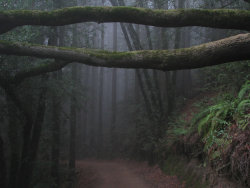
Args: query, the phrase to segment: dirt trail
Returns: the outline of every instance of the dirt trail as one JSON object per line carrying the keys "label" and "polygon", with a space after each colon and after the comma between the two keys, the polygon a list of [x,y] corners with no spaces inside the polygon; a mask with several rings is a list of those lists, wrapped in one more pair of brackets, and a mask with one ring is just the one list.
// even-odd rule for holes
{"label": "dirt trail", "polygon": [[181,183],[176,176],[169,176],[163,173],[158,166],[148,166],[146,162],[124,161],[122,160],[112,161],[83,160],[85,161],[77,161],[77,168],[79,169],[78,186],[77,188],[156,188],[183,188],[185,187],[184,183]]}
{"label": "dirt trail", "polygon": [[123,163],[110,161],[95,161],[90,160],[88,161],[79,161],[77,162],[77,166],[81,171],[79,186],[77,187],[81,188],[85,187],[92,188],[151,188],[147,184],[142,178],[137,175]]}

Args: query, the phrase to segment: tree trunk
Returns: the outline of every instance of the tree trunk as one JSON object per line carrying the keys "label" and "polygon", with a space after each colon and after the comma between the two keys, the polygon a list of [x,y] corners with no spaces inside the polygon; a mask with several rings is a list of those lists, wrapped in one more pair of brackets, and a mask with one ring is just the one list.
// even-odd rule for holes
{"label": "tree trunk", "polygon": [[[52,186],[50,187],[55,188],[61,187],[60,186],[59,163],[60,157],[60,137],[61,131],[60,133],[61,121],[61,98],[55,92],[52,96],[52,126],[52,134],[51,155],[51,177],[53,178],[54,182]],[[63,32],[64,34],[63,28],[55,27],[57,28],[51,28],[52,30],[49,37],[50,42],[49,40],[50,45],[61,46],[63,46],[64,42],[63,41]],[[52,76],[52,79],[56,82],[62,79],[62,70],[59,71],[55,72],[54,72]],[[60,0],[53,0],[53,9],[56,9],[61,7],[62,5],[62,1]],[[60,60],[56,60],[54,61],[58,61]]]}
{"label": "tree trunk", "polygon": [[[115,146],[116,138],[115,140],[116,132],[115,134],[116,130],[116,114],[117,116],[116,108],[116,104],[117,96],[116,98],[117,92],[117,70],[114,68],[112,71],[112,104],[112,111],[111,128],[111,140],[112,150],[116,149],[115,148]],[[117,25],[115,22],[113,25],[113,51],[117,52]]]}
{"label": "tree trunk", "polygon": [[[76,135],[76,96],[74,91],[71,92],[71,96],[70,115],[70,138],[69,161],[69,168],[71,169],[75,169],[75,157]],[[71,77],[74,83],[76,84],[77,78],[77,65],[75,64],[73,64],[72,67]]]}
{"label": "tree trunk", "polygon": [[4,144],[1,134],[0,135],[0,187],[2,188],[6,188],[7,178],[6,173],[7,175],[7,171],[6,162],[4,148]]}
{"label": "tree trunk", "polygon": [[[34,163],[37,157],[37,153],[39,145],[40,137],[43,123],[45,110],[46,100],[46,89],[44,86],[41,90],[37,107],[36,115],[33,124],[29,121],[26,122],[23,133],[23,147],[22,151],[21,164],[19,172],[18,181],[18,186],[21,188],[30,188],[31,184],[31,181],[34,167]],[[43,83],[46,79],[42,79]]]}
{"label": "tree trunk", "polygon": [[[71,100],[70,111],[70,139],[69,158],[69,168],[71,169],[75,169],[76,150],[76,128],[77,114],[76,107],[77,109],[76,95],[75,88],[72,89],[71,95],[70,102]],[[76,86],[78,81],[78,77],[77,64],[72,64],[71,71],[71,78],[75,85]],[[72,44],[74,47],[78,46],[78,41],[77,43],[78,38],[77,31],[77,25],[75,25],[73,29],[73,40]]]}
{"label": "tree trunk", "polygon": [[99,84],[100,82],[99,89],[99,104],[98,111],[99,109],[98,115],[99,113],[98,122],[99,122],[98,125],[98,146],[99,144],[98,149],[98,157],[101,157],[103,150],[103,94],[104,86],[103,88],[104,79],[103,81],[104,75],[104,71],[102,67],[100,68],[99,79]]}
{"label": "tree trunk", "polygon": [[[53,113],[52,120],[52,136],[51,155],[51,175],[54,181],[52,188],[59,188],[60,186],[59,168],[60,152],[60,135],[61,129],[60,131],[61,122],[60,117],[61,119],[61,100],[59,96],[55,96],[57,95],[55,93],[53,97],[52,95],[52,115]],[[53,74],[53,78],[55,81],[61,79],[62,75],[62,72],[56,72],[54,73]]]}
{"label": "tree trunk", "polygon": [[[98,153],[98,157],[101,157],[103,150],[103,97],[104,85],[103,87],[104,79],[104,71],[102,67],[100,67],[99,80],[99,109],[98,107],[99,113],[98,111],[99,116],[98,121],[99,119],[98,128],[98,146],[99,144]],[[101,49],[105,50],[104,49],[104,35],[105,33],[104,28],[104,24],[102,24],[101,35]],[[104,5],[104,1],[102,0],[102,4]]]}
{"label": "tree trunk", "polygon": [[8,188],[16,188],[17,184],[17,180],[19,163],[20,157],[19,159],[20,153],[20,143],[18,131],[19,131],[20,122],[18,122],[18,113],[16,108],[12,102],[8,98],[8,106],[9,128],[8,133],[10,148],[10,168],[9,175]]}
{"label": "tree trunk", "polygon": [[98,105],[96,98],[97,100],[97,87],[96,89],[98,79],[97,76],[98,75],[97,72],[96,67],[91,67],[91,73],[90,90],[90,119],[89,123],[90,129],[89,134],[90,140],[90,144],[89,146],[92,157],[94,155],[96,155],[97,138],[96,137],[97,135],[95,134],[96,130],[97,129],[95,129],[98,122],[96,122],[96,108]]}

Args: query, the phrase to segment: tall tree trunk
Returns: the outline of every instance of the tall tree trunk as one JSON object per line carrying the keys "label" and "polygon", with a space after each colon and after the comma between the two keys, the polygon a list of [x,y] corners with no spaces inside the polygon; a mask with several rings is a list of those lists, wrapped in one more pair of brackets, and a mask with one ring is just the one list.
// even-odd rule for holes
{"label": "tall tree trunk", "polygon": [[98,153],[98,157],[101,157],[103,149],[103,94],[104,86],[103,88],[104,79],[103,81],[104,75],[104,70],[101,66],[99,76],[99,84],[100,82],[99,89],[99,106],[98,111],[99,109],[98,115],[99,113],[98,122],[99,120],[98,127],[98,146],[99,144]]}
{"label": "tall tree trunk", "polygon": [[89,137],[90,137],[89,141],[90,143],[89,148],[92,155],[96,155],[96,142],[97,142],[95,133],[96,131],[96,125],[98,122],[96,124],[96,108],[98,104],[96,103],[97,101],[97,87],[96,89],[98,79],[97,78],[97,72],[96,67],[91,67],[91,73],[90,90],[90,119],[89,123],[90,128]]}
{"label": "tall tree trunk", "polygon": [[23,141],[22,152],[20,168],[18,178],[18,183],[21,188],[30,188],[30,186],[31,174],[30,174],[32,166],[30,159],[30,138],[31,134],[30,132],[32,128],[32,122],[29,122],[29,121],[25,123],[23,133]]}
{"label": "tall tree trunk", "polygon": [[[82,141],[83,151],[86,152],[87,140],[87,135],[88,135],[87,133],[89,128],[88,125],[89,108],[89,102],[90,101],[86,100],[84,102],[84,111],[82,125],[83,127],[82,132],[83,130],[82,135]],[[87,86],[89,86],[89,82],[90,68],[88,66],[84,67],[85,69],[85,76],[86,76],[84,80],[84,84],[86,88],[90,88]],[[83,153],[83,157],[87,156],[86,155],[86,153]]]}
{"label": "tall tree trunk", "polygon": [[[76,100],[76,96],[75,89],[73,89],[71,93],[71,97],[70,102],[71,100],[70,111],[70,139],[69,158],[69,168],[71,169],[75,169],[76,148],[76,125],[77,117],[76,104],[77,106]],[[78,77],[77,64],[72,64],[71,71],[71,78],[75,85],[77,85]],[[77,31],[77,25],[75,25],[73,29],[73,39],[72,45],[75,47],[77,47],[78,43],[77,42],[78,38]]]}
{"label": "tall tree trunk", "polygon": [[[71,93],[71,97],[70,114],[70,138],[69,161],[69,168],[71,169],[75,169],[75,157],[76,135],[76,97],[75,92],[72,91]],[[74,82],[75,83],[76,83],[77,65],[75,64],[73,64],[72,67],[71,77]]]}
{"label": "tall tree trunk", "polygon": [[[60,186],[59,164],[60,156],[60,142],[61,128],[60,130],[61,124],[61,97],[56,94],[53,94],[52,97],[52,135],[51,156],[51,175],[54,181],[54,183],[51,188],[59,188]],[[50,37],[52,41],[51,40],[52,45],[58,46],[62,46],[64,45],[63,38],[64,32],[64,28],[62,28],[56,27],[58,28],[54,28],[52,33]],[[52,78],[55,82],[62,79],[62,70],[61,70],[52,74]],[[63,0],[53,0],[53,9],[62,8],[63,4]],[[57,61],[59,60],[54,60]]]}
{"label": "tall tree trunk", "polygon": [[[114,69],[112,69],[112,102],[112,111],[111,128],[111,141],[112,149],[114,149],[115,145],[115,140],[116,142],[115,135],[115,127],[117,111],[116,113],[116,104],[117,84],[117,71],[114,67]],[[117,23],[114,23],[113,26],[113,51],[117,51]]]}
{"label": "tall tree trunk", "polygon": [[[177,73],[177,71],[173,71],[172,74],[172,76],[169,90],[171,90],[172,91],[168,92],[168,112],[171,113],[175,106],[176,92]],[[175,49],[179,49],[181,45],[180,40],[181,42],[181,28],[176,28],[175,36],[175,40],[174,47]],[[185,0],[176,0],[177,6],[177,8],[184,8],[184,4]]]}
{"label": "tall tree trunk", "polygon": [[[191,91],[192,85],[192,73],[191,75],[192,70],[185,70],[185,80],[184,84],[185,90],[185,97],[191,97],[192,93],[192,89]],[[191,29],[192,28],[188,27],[186,28],[185,29],[185,38],[184,36],[185,41],[185,45],[184,47],[186,48],[191,46]],[[186,7],[184,8],[190,8],[190,2],[188,1],[186,1],[186,5],[185,5]]]}
{"label": "tall tree trunk", "polygon": [[[31,121],[27,121],[25,127],[24,126],[23,136],[24,140],[22,152],[21,162],[18,179],[18,186],[21,188],[30,188],[31,186],[31,181],[33,173],[34,165],[34,163],[37,157],[37,152],[38,150],[41,133],[44,118],[46,102],[46,92],[47,90],[45,85],[41,89],[37,106],[36,115],[34,120],[32,124]],[[43,77],[42,82],[46,81],[46,77],[47,76]]]}
{"label": "tall tree trunk", "polygon": [[20,163],[20,167],[18,173],[18,184],[20,188],[29,188],[30,186],[30,178],[32,171],[32,161],[33,163],[30,153],[31,134],[32,126],[32,117],[30,112],[27,107],[29,105],[25,104],[22,102],[17,94],[16,90],[13,88],[16,88],[16,85],[10,84],[11,83],[5,81],[5,79],[1,78],[0,81],[1,87],[3,87],[4,88],[7,95],[12,101],[15,105],[18,108],[25,118],[25,122],[22,128],[22,138],[23,138],[21,158]]}
{"label": "tall tree trunk", "polygon": [[[34,121],[34,125],[32,130],[31,143],[31,158],[31,163],[34,164],[35,160],[36,160],[39,146],[40,136],[41,138],[42,127],[44,120],[45,113],[46,107],[47,96],[46,98],[47,90],[47,86],[45,85],[39,90],[41,90],[39,96],[36,113]],[[41,80],[42,80],[43,83],[47,81],[48,80],[48,76],[47,75],[43,75]],[[31,174],[33,174],[33,167],[31,170]]]}
{"label": "tall tree trunk", "polygon": [[7,175],[7,171],[6,162],[4,148],[4,144],[1,134],[0,135],[0,187],[2,188],[6,188],[7,178],[6,173]]}
{"label": "tall tree trunk", "polygon": [[[61,101],[60,96],[56,96],[56,94],[54,94],[52,101],[52,115],[53,113],[52,120],[52,136],[51,155],[51,175],[54,181],[54,183],[52,186],[52,188],[56,188],[60,187],[59,167],[60,151],[60,135],[61,129],[60,131],[61,121],[61,112],[60,114],[61,108]],[[62,72],[61,71],[53,73],[53,78],[54,80],[58,80],[61,79],[62,75]]]}
{"label": "tall tree trunk", "polygon": [[124,73],[124,101],[128,102],[127,101],[129,100],[129,95],[130,97],[129,92],[129,74],[128,70],[125,70]]}
{"label": "tall tree trunk", "polygon": [[9,124],[8,129],[9,127],[8,133],[10,148],[10,168],[9,175],[8,188],[16,188],[17,184],[17,179],[19,162],[20,146],[20,142],[18,132],[19,125],[17,124],[19,123],[17,119],[18,117],[18,113],[16,108],[12,102],[8,98],[8,110]]}
{"label": "tall tree trunk", "polygon": [[[146,111],[148,115],[148,117],[151,117],[152,113],[152,108],[150,100],[146,92],[146,87],[145,89],[144,85],[141,72],[140,70],[135,70],[135,102],[138,102],[139,98],[139,88],[141,92],[143,97],[146,109]],[[121,24],[122,31],[124,35],[125,39],[127,45],[129,50],[132,51],[133,49],[132,45],[128,36],[128,32],[132,40],[134,48],[137,50],[141,50],[142,48],[139,38],[132,25],[133,24],[126,24],[126,28],[124,24]],[[119,6],[125,6],[125,4],[124,0],[119,0]],[[145,71],[144,72],[145,74]]]}
{"label": "tall tree trunk", "polygon": [[[103,94],[104,86],[103,88],[104,79],[103,81],[104,75],[104,70],[101,66],[100,68],[99,79],[99,109],[98,107],[99,113],[98,111],[99,116],[98,121],[99,119],[98,128],[98,146],[99,144],[98,153],[98,157],[101,157],[103,150]],[[105,31],[104,24],[102,24],[101,27],[101,49],[104,49],[104,37]],[[102,4],[104,7],[104,0],[102,0]]]}

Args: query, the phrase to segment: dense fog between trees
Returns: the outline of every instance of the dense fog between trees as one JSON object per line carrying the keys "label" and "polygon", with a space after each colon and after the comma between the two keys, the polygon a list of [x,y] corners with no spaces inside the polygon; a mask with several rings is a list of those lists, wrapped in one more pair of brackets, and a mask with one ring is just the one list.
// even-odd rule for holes
{"label": "dense fog between trees", "polygon": [[[51,187],[55,188],[62,187],[69,181],[71,187],[76,181],[76,161],[90,159],[127,159],[147,161],[151,164],[163,164],[173,147],[185,148],[184,155],[193,154],[185,144],[176,146],[177,139],[189,139],[188,134],[192,128],[188,129],[191,124],[189,119],[200,111],[204,110],[203,105],[215,104],[209,100],[222,93],[226,101],[235,97],[238,101],[249,100],[245,94],[236,97],[241,88],[249,79],[249,55],[247,51],[250,45],[247,24],[245,29],[240,30],[203,27],[158,27],[128,23],[103,23],[87,22],[61,26],[31,26],[27,25],[15,28],[5,23],[0,26],[0,79],[0,187],[7,188]],[[202,63],[210,58],[215,62],[225,58],[222,63],[228,62],[225,53],[234,62],[210,67],[197,66],[193,69],[184,70],[186,65],[166,71],[153,69],[127,68],[108,68],[104,66],[89,66],[87,62],[78,62],[65,61],[64,57],[56,59],[50,59],[44,58],[48,53],[42,58],[27,43],[46,46],[50,49],[54,46],[59,46],[66,51],[67,47],[106,50],[112,52],[121,52],[145,50],[170,50],[187,48],[227,38],[239,34],[245,37],[242,46],[233,48],[229,43],[229,53],[220,48],[216,54],[211,52],[204,55],[203,59],[196,59]],[[101,7],[114,6],[122,6],[169,10],[176,9],[240,9],[249,14],[249,5],[248,1],[221,0],[217,1],[197,0],[99,0],[92,1],[82,0],[67,1],[61,0],[37,1],[24,0],[18,1],[10,1],[0,0],[0,10],[43,10],[50,11],[75,6],[97,6]],[[245,177],[249,170],[242,172],[234,166],[230,176],[240,181],[242,186],[249,186],[249,180]],[[244,113],[240,114],[240,118],[233,119],[227,113],[223,120],[223,125],[240,120],[248,121],[247,111],[244,106]],[[191,111],[193,107],[185,105],[204,98],[202,102],[196,104],[197,110]],[[27,45],[27,54],[20,54],[14,50],[20,50],[22,45]],[[184,111],[190,109],[189,117],[183,119],[179,118]],[[247,136],[248,126],[243,123],[241,131]],[[205,158],[200,149],[196,156],[201,159]],[[19,46],[10,47],[12,42],[18,42]],[[48,71],[45,66],[56,65]],[[90,53],[93,63],[97,58]],[[5,17],[0,13],[0,23]],[[206,151],[212,152],[213,147],[209,147]],[[202,138],[202,124],[199,133]],[[235,44],[240,44],[238,37]],[[211,65],[218,64],[211,61]],[[228,91],[233,92],[230,97]],[[224,162],[221,166],[224,171]]]}

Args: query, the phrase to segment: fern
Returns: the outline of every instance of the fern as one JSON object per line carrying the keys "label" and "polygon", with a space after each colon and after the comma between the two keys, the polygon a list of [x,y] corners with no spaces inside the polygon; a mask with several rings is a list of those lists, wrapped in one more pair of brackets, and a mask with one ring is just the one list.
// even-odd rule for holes
{"label": "fern", "polygon": [[191,121],[191,126],[194,126],[195,125],[208,115],[210,113],[210,109],[205,109],[205,110],[201,112],[194,116],[192,120]]}
{"label": "fern", "polygon": [[250,99],[244,99],[246,100],[242,100],[238,105],[237,108],[239,112],[241,112],[245,110],[246,108],[250,108]]}
{"label": "fern", "polygon": [[210,124],[208,123],[210,123],[212,114],[208,114],[208,115],[201,119],[198,124],[198,133],[201,134],[203,132],[207,132],[205,129],[208,127],[206,126]]}
{"label": "fern", "polygon": [[[250,107],[249,90],[250,92],[250,81],[247,81],[242,87],[238,94],[238,98],[233,99],[226,95],[226,100],[222,100],[217,104],[209,107],[195,116],[192,121],[192,126],[196,125],[198,128],[198,132],[204,136],[205,136],[210,132],[222,130],[231,125],[232,120],[235,119],[237,123],[238,122],[243,122],[242,119],[249,119],[249,116],[247,112],[249,111]],[[245,122],[243,126],[244,128],[246,127]]]}
{"label": "fern", "polygon": [[229,128],[235,121],[239,128],[243,130],[249,127],[250,117],[249,110],[250,112],[250,81],[247,81],[242,87],[238,94],[239,95],[235,98],[226,93],[223,98],[218,101],[216,105],[212,105],[199,113],[192,119],[191,124],[192,126],[197,128],[198,133],[202,136],[204,144],[204,151],[209,153],[212,160],[219,157],[220,153],[219,148],[223,149],[229,144],[231,143],[232,139],[228,133]]}
{"label": "fern", "polygon": [[250,96],[250,81],[248,80],[242,87],[239,93],[238,92],[238,97],[239,99],[243,99],[245,96],[249,98]]}
{"label": "fern", "polygon": [[223,102],[212,106],[208,108],[205,112],[201,112],[201,114],[196,115],[200,118],[196,118],[193,122],[193,125],[196,124],[198,128],[198,132],[199,134],[203,134],[204,136],[209,132],[211,131],[212,132],[215,130],[223,129],[225,126],[229,126],[231,124],[225,120],[227,119],[227,118],[229,114],[231,114],[232,109],[232,105],[229,104],[223,101]]}

